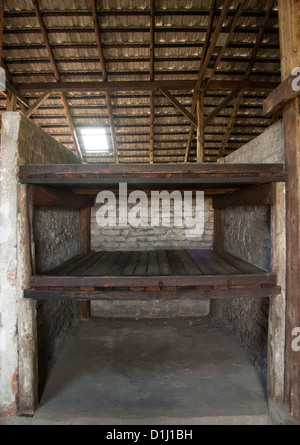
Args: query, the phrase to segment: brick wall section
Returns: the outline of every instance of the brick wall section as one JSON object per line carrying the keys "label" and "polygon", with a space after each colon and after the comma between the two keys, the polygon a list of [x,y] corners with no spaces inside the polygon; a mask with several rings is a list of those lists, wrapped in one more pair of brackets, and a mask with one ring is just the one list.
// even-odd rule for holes
{"label": "brick wall section", "polygon": [[[141,251],[145,250],[168,249],[178,249],[192,247],[211,248],[213,243],[213,221],[212,198],[205,198],[204,213],[205,224],[203,237],[195,238],[190,238],[186,236],[186,231],[184,227],[182,228],[174,226],[172,219],[174,215],[171,208],[171,220],[170,227],[152,227],[149,222],[149,227],[133,227],[129,225],[125,228],[117,226],[115,227],[101,227],[97,224],[96,217],[96,213],[99,208],[100,204],[96,204],[92,211],[91,238],[91,248],[97,250],[136,250]],[[160,219],[162,210],[160,207]],[[118,207],[118,199],[117,201],[117,209]],[[194,201],[194,209],[195,207],[195,199]]]}
{"label": "brick wall section", "polygon": [[[266,206],[242,206],[227,209],[225,219],[225,250],[250,262],[268,271],[270,270],[270,253],[271,249],[270,224],[270,208]],[[224,301],[222,310],[224,322],[233,332],[240,343],[247,348],[250,357],[262,377],[264,383],[266,383],[267,375],[268,324],[269,308],[269,299],[237,299]],[[283,126],[281,120],[255,139],[224,159],[225,163],[284,163]]]}

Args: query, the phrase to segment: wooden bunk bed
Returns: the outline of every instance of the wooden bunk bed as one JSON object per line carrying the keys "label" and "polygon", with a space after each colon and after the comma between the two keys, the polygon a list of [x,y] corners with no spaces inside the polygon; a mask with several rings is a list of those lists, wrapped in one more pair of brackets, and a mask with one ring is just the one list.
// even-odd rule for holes
{"label": "wooden bunk bed", "polygon": [[[137,299],[170,299],[191,298],[195,299],[247,297],[267,297],[280,292],[280,288],[276,284],[276,276],[224,251],[224,214],[226,207],[238,205],[249,205],[272,204],[274,200],[274,192],[273,183],[285,181],[284,165],[278,164],[206,164],[130,165],[110,164],[108,165],[25,165],[20,167],[20,183],[29,185],[30,190],[29,194],[32,206],[39,205],[68,206],[79,207],[82,211],[81,232],[80,236],[85,239],[81,253],[60,266],[41,275],[34,274],[31,279],[31,287],[24,292],[25,298],[42,299],[108,300]],[[151,250],[140,252],[90,252],[89,215],[88,211],[93,205],[96,194],[102,190],[117,190],[120,182],[126,182],[128,189],[148,190],[204,190],[205,194],[214,196],[214,248],[210,250],[193,249],[177,250]]]}

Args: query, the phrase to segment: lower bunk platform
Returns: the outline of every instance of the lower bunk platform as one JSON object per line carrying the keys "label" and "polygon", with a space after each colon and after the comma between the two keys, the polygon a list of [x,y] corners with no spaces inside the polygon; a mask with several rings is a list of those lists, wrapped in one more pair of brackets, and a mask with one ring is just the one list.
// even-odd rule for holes
{"label": "lower bunk platform", "polygon": [[72,300],[135,300],[199,299],[269,297],[280,293],[281,289],[276,284],[276,276],[226,252],[216,252],[212,250],[196,249],[185,249],[183,250],[123,251],[113,252],[99,251],[77,256],[58,267],[44,274],[32,276],[30,289],[24,291],[24,297],[38,300],[49,299]]}

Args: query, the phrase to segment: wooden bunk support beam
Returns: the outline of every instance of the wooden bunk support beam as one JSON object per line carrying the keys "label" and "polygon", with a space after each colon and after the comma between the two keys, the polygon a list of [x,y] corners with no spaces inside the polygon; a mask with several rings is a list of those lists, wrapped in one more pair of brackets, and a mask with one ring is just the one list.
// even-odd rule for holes
{"label": "wooden bunk support beam", "polygon": [[[85,255],[89,253],[91,249],[91,207],[82,207],[79,211],[79,243],[80,253]],[[91,309],[90,300],[82,299],[78,305],[78,311],[80,319],[89,319],[91,314]]]}
{"label": "wooden bunk support beam", "polygon": [[259,205],[270,205],[274,204],[275,200],[275,192],[273,184],[265,184],[260,186],[246,188],[224,196],[218,196],[214,198],[213,203],[214,209],[224,209],[229,207]]}
{"label": "wooden bunk support beam", "polygon": [[92,196],[78,195],[68,191],[57,188],[48,187],[44,186],[32,185],[32,204],[36,206],[54,206],[73,207],[77,208],[94,207],[94,199]]}
{"label": "wooden bunk support beam", "polygon": [[245,184],[260,184],[285,181],[285,167],[281,164],[185,164],[167,165],[157,164],[123,165],[116,164],[90,165],[81,164],[75,165],[21,165],[19,177],[21,183],[45,185],[53,184],[57,185],[70,184],[82,188],[83,184],[89,185],[101,184],[107,186],[107,184],[117,184],[120,182],[126,182],[129,184],[147,185],[158,184],[163,185],[168,184],[178,188],[180,184],[220,184],[224,185]]}
{"label": "wooden bunk support beam", "polygon": [[151,276],[146,275],[124,276],[86,276],[82,277],[78,276],[60,276],[36,275],[32,277],[31,284],[33,288],[49,287],[53,289],[58,288],[70,287],[79,289],[83,287],[92,289],[110,287],[155,287],[160,288],[172,286],[180,287],[193,286],[223,286],[227,287],[236,286],[241,286],[262,285],[269,285],[276,286],[276,276],[268,273],[252,273],[254,274],[234,275],[189,275],[179,276],[173,275],[167,276],[163,275]]}
{"label": "wooden bunk support beam", "polygon": [[122,300],[152,300],[195,299],[203,300],[212,299],[245,298],[254,298],[269,297],[280,293],[280,287],[276,286],[260,285],[246,286],[232,286],[227,288],[209,287],[198,287],[195,289],[180,289],[172,291],[162,290],[157,291],[141,290],[134,291],[133,289],[127,291],[122,290],[118,291],[112,290],[94,291],[82,289],[83,290],[28,290],[24,291],[24,297],[39,300],[54,300],[105,300],[109,301]]}

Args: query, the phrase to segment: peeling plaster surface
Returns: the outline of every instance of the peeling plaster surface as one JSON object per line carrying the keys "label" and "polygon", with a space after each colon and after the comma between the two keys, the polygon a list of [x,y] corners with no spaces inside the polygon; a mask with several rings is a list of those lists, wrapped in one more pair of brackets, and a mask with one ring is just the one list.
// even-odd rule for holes
{"label": "peeling plaster surface", "polygon": [[[24,214],[26,207],[25,203],[26,195],[22,186],[18,184],[18,170],[20,164],[33,163],[43,164],[48,163],[81,163],[80,159],[56,141],[23,115],[17,112],[5,112],[2,116],[2,124],[0,168],[0,309],[0,346],[1,350],[0,359],[0,413],[16,413],[19,405],[26,399],[31,406],[33,370],[32,366],[34,342],[34,335],[35,305],[23,299],[23,289],[28,278],[30,263],[28,259],[27,230]],[[17,393],[19,382],[22,387],[23,393]],[[30,415],[30,410],[23,414]],[[22,217],[18,212],[23,212]]]}

